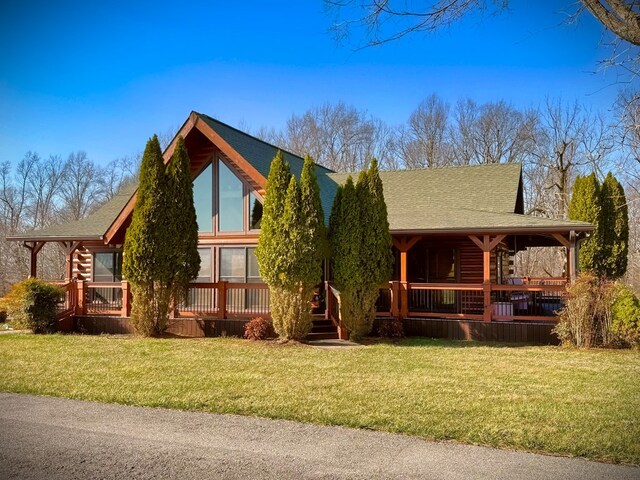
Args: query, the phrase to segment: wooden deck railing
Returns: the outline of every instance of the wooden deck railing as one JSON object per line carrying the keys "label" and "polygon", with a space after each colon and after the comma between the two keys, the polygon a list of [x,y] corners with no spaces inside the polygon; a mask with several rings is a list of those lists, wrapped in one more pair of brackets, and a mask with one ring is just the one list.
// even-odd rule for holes
{"label": "wooden deck railing", "polygon": [[[380,287],[380,294],[376,303],[377,317],[415,317],[456,318],[474,320],[493,320],[556,321],[558,311],[564,304],[566,297],[565,279],[530,279],[526,285],[490,285],[490,294],[487,298],[487,286],[482,284],[438,283],[409,283],[405,286],[396,280]],[[260,283],[234,283],[222,281],[214,283],[191,283],[184,299],[174,305],[172,311],[173,317],[238,318],[269,317],[269,290],[267,285]],[[75,315],[115,315],[129,318],[132,300],[128,282],[92,282],[73,281],[60,284],[65,290],[58,308],[58,318]],[[341,328],[340,313],[340,292],[327,282],[325,286],[326,311],[324,316]]]}
{"label": "wooden deck railing", "polygon": [[492,285],[492,317],[497,320],[522,320],[547,321],[556,319],[557,313],[564,305],[567,296],[565,284],[530,285]]}
{"label": "wooden deck railing", "polygon": [[478,284],[412,283],[408,285],[408,306],[409,316],[426,317],[453,318],[482,319],[484,309],[483,294],[483,285]]}

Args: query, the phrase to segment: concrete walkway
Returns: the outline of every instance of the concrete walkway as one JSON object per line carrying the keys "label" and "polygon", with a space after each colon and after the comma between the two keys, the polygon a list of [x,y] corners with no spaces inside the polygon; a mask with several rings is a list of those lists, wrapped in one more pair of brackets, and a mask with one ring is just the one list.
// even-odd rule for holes
{"label": "concrete walkway", "polygon": [[640,479],[638,468],[455,444],[430,442],[407,436],[239,416],[216,415],[134,407],[13,394],[0,394],[0,479],[74,479],[97,478],[157,479],[162,478],[198,479],[301,479],[372,479],[405,478],[438,479]]}

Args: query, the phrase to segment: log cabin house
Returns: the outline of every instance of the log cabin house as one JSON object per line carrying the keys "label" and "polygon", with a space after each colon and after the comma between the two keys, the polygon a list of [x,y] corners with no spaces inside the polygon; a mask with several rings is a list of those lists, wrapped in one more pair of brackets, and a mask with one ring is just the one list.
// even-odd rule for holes
{"label": "log cabin house", "polygon": [[[393,240],[396,272],[388,285],[381,285],[377,308],[380,321],[390,318],[402,319],[407,334],[450,338],[553,343],[552,329],[565,295],[565,284],[575,279],[578,241],[594,229],[587,223],[536,217],[524,214],[522,170],[519,164],[484,165],[381,172]],[[254,316],[268,316],[268,290],[261,280],[254,252],[260,231],[262,206],[270,164],[278,148],[205,115],[192,112],[178,133],[183,136],[190,156],[199,231],[200,273],[189,289],[187,301],[175,305],[168,332],[188,336],[241,335],[246,321]],[[31,251],[31,275],[36,277],[38,253],[46,242],[58,242],[66,252],[65,295],[59,314],[61,329],[89,332],[130,332],[128,318],[132,300],[128,285],[121,273],[123,241],[135,207],[136,185],[127,186],[96,212],[85,219],[11,237]],[[510,270],[514,254],[529,247],[562,246],[567,252],[563,278],[514,278]],[[314,328],[311,335],[320,338],[344,338],[347,334],[340,321],[339,294],[325,277],[314,300]],[[318,165],[317,174],[327,222],[336,188],[348,177]],[[299,177],[304,159],[285,151],[292,173]],[[165,161],[170,160],[177,136],[164,152]]]}

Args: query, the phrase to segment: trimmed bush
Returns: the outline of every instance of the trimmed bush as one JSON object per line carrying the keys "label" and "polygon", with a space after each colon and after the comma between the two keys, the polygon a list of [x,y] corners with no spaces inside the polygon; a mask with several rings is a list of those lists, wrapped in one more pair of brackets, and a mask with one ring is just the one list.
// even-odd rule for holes
{"label": "trimmed bush", "polygon": [[274,331],[272,322],[262,317],[256,317],[252,319],[245,325],[244,338],[252,340],[263,340],[270,338],[274,336]]}
{"label": "trimmed bush", "polygon": [[626,346],[631,346],[640,347],[640,301],[629,287],[621,283],[616,286],[615,297],[612,306],[612,327],[614,334],[618,336],[622,344]]}
{"label": "trimmed bush", "polygon": [[53,333],[57,330],[56,307],[64,292],[62,288],[39,279],[31,278],[14,285],[11,290],[1,301],[9,323],[14,329],[29,329],[36,333]]}
{"label": "trimmed bush", "polygon": [[378,332],[378,336],[384,338],[404,338],[405,336],[403,324],[402,320],[396,319],[381,321],[383,322],[379,325]]}

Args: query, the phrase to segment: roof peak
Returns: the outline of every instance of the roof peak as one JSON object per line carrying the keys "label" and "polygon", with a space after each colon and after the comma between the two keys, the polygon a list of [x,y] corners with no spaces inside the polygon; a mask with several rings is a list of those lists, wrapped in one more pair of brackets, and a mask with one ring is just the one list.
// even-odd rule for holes
{"label": "roof peak", "polygon": [[[211,116],[197,111],[193,111],[193,113],[201,117],[205,117],[211,121],[215,122],[238,133],[268,146],[274,148],[294,157],[304,162],[304,157],[294,153],[280,146],[273,144],[248,133]],[[318,167],[324,170],[328,173],[335,173],[334,171],[326,167],[315,162],[314,159],[314,164]]]}

